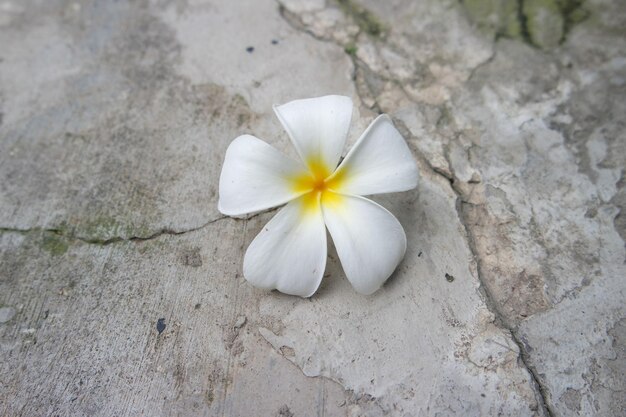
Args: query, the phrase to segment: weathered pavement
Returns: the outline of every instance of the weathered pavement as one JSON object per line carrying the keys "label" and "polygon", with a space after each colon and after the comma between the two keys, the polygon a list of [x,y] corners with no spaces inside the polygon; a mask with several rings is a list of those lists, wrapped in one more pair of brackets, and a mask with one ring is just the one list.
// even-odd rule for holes
{"label": "weathered pavement", "polygon": [[[15,1],[0,1],[0,415],[118,415],[297,416],[462,415],[616,416],[626,414],[626,184],[623,171],[626,164],[626,9],[619,1],[391,1],[257,0],[237,1]],[[330,93],[350,95],[356,103],[351,143],[379,111],[389,113],[407,139],[421,169],[421,183],[415,191],[377,199],[401,219],[410,242],[406,258],[384,288],[369,298],[356,294],[344,278],[335,253],[330,251],[328,270],[319,292],[310,301],[254,289],[240,276],[243,251],[273,212],[246,219],[223,218],[216,209],[218,179],[225,148],[237,134],[252,133],[289,153],[290,148],[270,105]]]}

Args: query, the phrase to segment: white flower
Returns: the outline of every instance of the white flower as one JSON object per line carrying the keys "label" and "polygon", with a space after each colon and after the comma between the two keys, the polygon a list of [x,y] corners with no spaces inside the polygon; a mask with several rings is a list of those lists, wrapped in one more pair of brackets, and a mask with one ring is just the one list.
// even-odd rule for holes
{"label": "white flower", "polygon": [[260,211],[287,203],[267,224],[250,244],[244,258],[243,274],[252,285],[266,289],[277,289],[284,293],[306,297],[313,295],[319,286],[324,273],[327,257],[326,227],[329,231],[347,278],[359,293],[370,294],[378,290],[396,268],[406,252],[406,236],[398,220],[382,206],[361,196],[410,190],[417,185],[418,173],[416,164],[406,143],[387,115],[381,115],[373,121],[339,165],[352,115],[352,101],[347,97],[334,95],[293,101],[273,108],[302,160],[297,161],[287,157],[263,141],[250,135],[242,135],[235,139],[228,148],[220,179],[218,208],[223,214],[236,216]]}

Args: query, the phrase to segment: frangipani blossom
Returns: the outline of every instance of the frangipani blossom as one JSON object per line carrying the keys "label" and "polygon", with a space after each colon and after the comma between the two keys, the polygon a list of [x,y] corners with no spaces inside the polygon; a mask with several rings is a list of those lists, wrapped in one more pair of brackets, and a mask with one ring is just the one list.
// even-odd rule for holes
{"label": "frangipani blossom", "polygon": [[267,224],[250,244],[244,257],[243,276],[254,286],[266,289],[276,289],[284,293],[306,297],[312,296],[320,285],[327,261],[327,228],[334,243],[346,276],[357,292],[369,295],[378,290],[396,268],[406,252],[406,235],[398,220],[382,206],[361,196],[410,190],[417,185],[418,173],[416,164],[406,143],[387,115],[381,115],[372,122],[339,165],[340,159],[346,140],[352,114],[352,101],[349,97],[333,96],[296,100],[280,106],[274,106],[274,110],[296,149],[301,161],[290,159],[268,144],[251,135],[242,135],[235,139],[228,148],[220,179],[218,208],[223,214],[235,216],[256,212],[286,204]]}

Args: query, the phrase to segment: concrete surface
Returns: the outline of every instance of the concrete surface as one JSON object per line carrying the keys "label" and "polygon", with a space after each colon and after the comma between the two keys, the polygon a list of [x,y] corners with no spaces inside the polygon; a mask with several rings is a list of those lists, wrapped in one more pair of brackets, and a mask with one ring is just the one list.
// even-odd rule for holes
{"label": "concrete surface", "polygon": [[[60,415],[349,416],[626,416],[626,230],[626,166],[626,9],[618,0],[496,2],[492,1],[252,0],[233,2],[211,0],[149,1],[0,1],[0,416]],[[217,210],[217,183],[225,149],[237,134],[251,133],[290,153],[288,142],[270,105],[329,93],[351,95],[356,105],[350,143],[379,112],[389,113],[408,142],[420,166],[422,181],[415,191],[376,198],[397,216],[408,232],[407,257],[383,289],[368,298],[355,293],[345,279],[333,248],[322,287],[309,301],[253,288],[241,277],[242,253],[273,212],[242,219],[224,218]]]}

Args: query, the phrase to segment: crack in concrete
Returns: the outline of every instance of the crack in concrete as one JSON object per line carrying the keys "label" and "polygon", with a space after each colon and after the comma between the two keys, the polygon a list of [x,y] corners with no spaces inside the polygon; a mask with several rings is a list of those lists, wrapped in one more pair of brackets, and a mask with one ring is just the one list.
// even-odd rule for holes
{"label": "crack in concrete", "polygon": [[472,80],[478,71],[493,62],[496,57],[497,53],[496,44],[497,41],[492,44],[492,52],[488,58],[478,64],[471,70],[466,82],[468,82]]}
{"label": "crack in concrete", "polygon": [[545,413],[550,417],[555,415],[552,410],[548,401],[549,393],[547,389],[542,383],[539,378],[537,370],[531,365],[529,360],[530,356],[527,348],[518,335],[515,328],[507,324],[507,320],[498,307],[484,282],[481,271],[482,263],[478,255],[474,241],[474,237],[470,227],[467,225],[468,221],[465,216],[462,204],[472,204],[464,202],[462,197],[455,185],[455,178],[448,178],[433,170],[437,174],[447,178],[451,185],[451,187],[457,197],[456,209],[459,220],[465,230],[467,243],[473,258],[477,265],[477,278],[480,283],[479,289],[486,306],[494,315],[497,320],[493,323],[498,327],[509,332],[513,341],[518,347],[520,353],[519,358],[531,377],[531,382],[536,393],[538,393],[541,400],[539,403]]}
{"label": "crack in concrete", "polygon": [[[279,14],[287,23],[292,29],[305,34],[320,42],[332,44],[342,49],[344,53],[348,56],[352,63],[352,69],[351,78],[355,87],[355,91],[361,102],[365,105],[366,101],[356,82],[357,72],[360,69],[364,70],[366,69],[371,71],[367,65],[356,57],[355,54],[350,51],[346,45],[342,45],[330,37],[326,38],[319,36],[307,29],[305,24],[301,20],[298,15],[288,10],[284,5],[280,3],[280,0],[276,0],[279,7]],[[382,114],[382,112],[374,96],[370,96],[369,98],[373,104],[372,106],[366,106],[372,110]],[[353,36],[349,44],[354,46],[355,42],[362,30],[361,28],[358,33]],[[395,82],[397,80],[388,80]]]}
{"label": "crack in concrete", "polygon": [[555,417],[555,413],[551,408],[548,401],[550,394],[545,386],[541,382],[536,368],[529,363],[530,354],[529,355],[525,345],[515,331],[510,330],[510,332],[512,339],[517,345],[520,351],[519,357],[524,366],[528,371],[531,377],[533,386],[540,395],[542,401],[541,405],[545,413],[550,417]]}
{"label": "crack in concrete", "polygon": [[75,233],[68,233],[66,229],[56,228],[44,228],[40,227],[24,228],[0,227],[0,233],[11,233],[26,234],[39,232],[44,233],[51,233],[69,240],[76,240],[84,243],[104,246],[116,243],[125,242],[132,242],[153,240],[165,235],[178,236],[201,230],[209,226],[214,223],[224,220],[245,221],[249,220],[262,214],[270,212],[275,209],[270,209],[241,218],[232,217],[224,215],[206,222],[196,227],[182,230],[176,230],[168,228],[163,228],[147,236],[134,236],[126,237],[116,236],[106,239],[102,239],[85,237]]}
{"label": "crack in concrete", "polygon": [[331,39],[326,39],[317,35],[311,31],[307,29],[296,14],[288,10],[279,0],[275,0],[278,5],[279,14],[291,28],[299,32],[304,33],[318,41],[338,45],[338,44]]}
{"label": "crack in concrete", "polygon": [[[431,172],[446,179],[450,184],[452,190],[455,194],[457,199],[456,209],[459,220],[464,229],[468,246],[473,258],[477,265],[477,278],[480,284],[479,291],[488,310],[493,313],[496,319],[494,323],[496,326],[508,332],[511,336],[512,341],[516,344],[520,352],[519,357],[524,367],[528,372],[531,378],[531,383],[541,402],[537,402],[548,417],[554,417],[555,415],[549,404],[549,392],[541,382],[539,378],[537,370],[529,362],[529,356],[528,349],[517,334],[515,328],[509,325],[488,291],[487,287],[483,281],[481,270],[481,262],[477,253],[472,232],[467,223],[462,205],[472,203],[464,201],[461,192],[455,184],[457,181],[453,171],[451,177],[432,166],[429,160],[418,150],[413,150],[419,158]],[[414,139],[414,138],[401,120],[394,120],[395,125],[403,127],[404,135]],[[446,159],[449,163],[447,156]]]}
{"label": "crack in concrete", "polygon": [[[417,150],[415,150],[419,157],[431,171],[431,172],[444,178],[450,183],[450,187],[456,195],[457,200],[456,205],[456,209],[459,221],[465,230],[465,235],[468,247],[477,266],[476,277],[480,283],[479,291],[488,310],[493,314],[496,319],[494,323],[497,327],[506,331],[510,334],[513,341],[517,346],[520,352],[519,357],[531,378],[531,382],[536,393],[538,393],[542,402],[538,402],[544,413],[551,417],[555,416],[548,400],[550,394],[545,386],[542,384],[537,371],[530,363],[528,350],[518,335],[514,327],[509,325],[507,321],[494,301],[483,280],[481,270],[482,264],[477,253],[473,235],[469,226],[462,207],[463,204],[473,204],[464,201],[461,193],[455,184],[457,181],[453,171],[451,177],[433,167],[428,159]],[[401,121],[393,120],[396,125],[403,125],[406,135],[413,137]],[[450,162],[446,155],[446,161]]]}
{"label": "crack in concrete", "polygon": [[89,244],[94,244],[103,246],[115,243],[129,241],[143,241],[152,240],[164,235],[181,235],[200,230],[214,223],[228,218],[227,215],[211,220],[199,226],[193,228],[182,230],[176,230],[165,228],[159,230],[147,236],[133,236],[125,238],[120,236],[116,236],[108,239],[102,239],[85,237],[74,233],[67,233],[66,229],[56,228],[42,228],[40,227],[24,228],[0,227],[0,233],[13,233],[26,234],[38,232],[47,233],[51,233],[69,240],[77,240]]}
{"label": "crack in concrete", "polygon": [[[554,417],[555,415],[549,404],[549,393],[546,387],[542,384],[537,371],[529,362],[529,355],[527,347],[521,340],[517,333],[515,328],[509,325],[488,291],[487,287],[483,281],[481,270],[482,266],[475,247],[474,238],[462,208],[462,204],[473,204],[464,201],[461,193],[455,184],[457,180],[453,172],[451,177],[442,172],[431,165],[429,160],[418,150],[414,150],[417,155],[425,164],[431,172],[446,179],[450,184],[452,190],[455,194],[457,199],[456,209],[459,220],[464,229],[468,246],[473,258],[477,265],[477,278],[480,284],[479,291],[488,310],[493,313],[496,319],[494,323],[496,326],[508,332],[511,336],[512,341],[517,345],[520,353],[519,357],[524,367],[529,373],[533,387],[538,396],[538,403],[547,416]],[[394,119],[394,123],[403,127],[404,135],[414,138],[401,121]]]}

